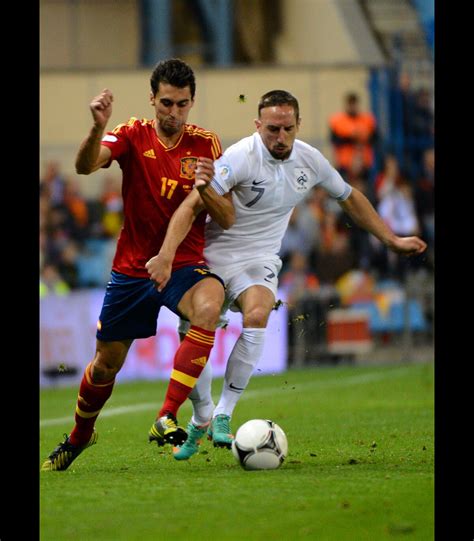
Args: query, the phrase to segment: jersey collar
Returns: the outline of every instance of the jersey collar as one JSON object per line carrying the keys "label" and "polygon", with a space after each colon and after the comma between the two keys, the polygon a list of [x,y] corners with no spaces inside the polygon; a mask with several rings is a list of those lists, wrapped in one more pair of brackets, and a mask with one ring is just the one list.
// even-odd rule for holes
{"label": "jersey collar", "polygon": [[185,132],[185,126],[183,126],[183,130],[180,136],[176,142],[172,147],[167,147],[165,143],[161,140],[156,130],[156,119],[153,119],[152,123],[153,129],[154,132],[157,140],[166,152],[173,150],[180,144]]}

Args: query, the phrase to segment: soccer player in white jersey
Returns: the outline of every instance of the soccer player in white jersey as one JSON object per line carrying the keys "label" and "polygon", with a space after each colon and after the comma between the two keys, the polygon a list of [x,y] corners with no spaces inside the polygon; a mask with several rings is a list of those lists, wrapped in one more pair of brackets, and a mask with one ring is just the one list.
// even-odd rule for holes
{"label": "soccer player in white jersey", "polygon": [[[417,236],[401,237],[394,234],[382,220],[366,197],[358,190],[345,182],[319,150],[296,138],[300,124],[299,107],[296,98],[286,91],[274,90],[263,95],[259,102],[255,133],[230,146],[214,164],[214,176],[206,188],[228,197],[230,191],[235,209],[235,224],[226,231],[213,221],[207,223],[205,255],[210,268],[224,280],[226,288],[225,311],[230,307],[242,312],[243,328],[227,362],[222,394],[216,408],[211,397],[211,366],[208,362],[190,396],[193,404],[193,415],[188,425],[188,438],[182,446],[174,449],[174,457],[179,460],[187,459],[198,451],[198,443],[207,430],[215,445],[230,448],[232,441],[230,421],[234,409],[245,388],[262,354],[266,326],[276,299],[278,276],[282,263],[277,255],[293,209],[308,195],[314,186],[321,186],[334,198],[355,223],[375,236],[394,252],[410,255],[423,253],[427,244]],[[158,289],[164,288],[168,280],[175,251],[188,232],[194,219],[193,204],[199,193],[195,189],[175,212],[169,226],[166,238],[158,255],[146,264],[151,279],[156,282]]]}

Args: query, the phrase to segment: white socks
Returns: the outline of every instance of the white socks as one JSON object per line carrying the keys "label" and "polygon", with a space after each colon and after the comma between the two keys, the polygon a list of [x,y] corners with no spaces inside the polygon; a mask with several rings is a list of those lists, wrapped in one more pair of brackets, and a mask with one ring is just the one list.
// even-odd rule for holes
{"label": "white socks", "polygon": [[201,427],[206,425],[210,422],[215,405],[212,399],[211,393],[212,373],[211,363],[208,361],[201,373],[194,387],[189,395],[193,405],[193,415],[191,420],[194,425]]}
{"label": "white socks", "polygon": [[224,414],[231,417],[234,409],[240,397],[245,389],[256,366],[262,355],[266,328],[243,328],[241,334],[235,344],[227,363],[223,388],[219,402],[215,410],[211,394],[212,372],[211,363],[207,362],[189,396],[193,404],[193,411],[192,422],[197,426],[204,426],[214,417],[219,414]]}
{"label": "white socks", "polygon": [[251,376],[261,357],[263,351],[266,328],[243,328],[241,334],[235,344],[227,363],[223,388],[221,396],[218,404],[214,411],[213,416],[224,414],[231,417],[234,409],[243,392],[247,386]]}

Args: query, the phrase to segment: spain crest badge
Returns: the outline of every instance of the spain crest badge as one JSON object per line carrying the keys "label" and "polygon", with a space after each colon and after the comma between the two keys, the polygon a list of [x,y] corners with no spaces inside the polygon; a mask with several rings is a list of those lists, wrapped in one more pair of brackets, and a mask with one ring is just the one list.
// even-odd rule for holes
{"label": "spain crest badge", "polygon": [[180,177],[185,178],[191,180],[194,178],[197,161],[197,157],[185,157],[180,159],[181,164],[180,173]]}

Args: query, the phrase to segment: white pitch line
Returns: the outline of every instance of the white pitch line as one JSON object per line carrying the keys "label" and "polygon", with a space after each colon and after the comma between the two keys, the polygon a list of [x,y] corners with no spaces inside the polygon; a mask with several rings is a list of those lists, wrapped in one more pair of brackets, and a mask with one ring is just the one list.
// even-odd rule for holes
{"label": "white pitch line", "polygon": [[[135,405],[118,407],[106,409],[100,414],[100,418],[124,414],[127,413],[131,413],[139,411],[143,411],[149,409],[157,409],[157,403],[141,403]],[[73,419],[72,415],[67,417],[56,418],[50,419],[45,419],[40,421],[40,427],[59,425],[65,423],[71,423]]]}
{"label": "white pitch line", "polygon": [[[406,367],[390,370],[386,372],[381,372],[364,374],[353,376],[349,378],[340,378],[322,381],[318,380],[292,384],[279,384],[278,386],[260,390],[251,390],[247,391],[242,395],[241,399],[250,399],[267,395],[273,395],[277,393],[285,392],[293,387],[297,390],[313,388],[320,389],[339,387],[369,383],[370,382],[400,376],[410,368]],[[138,404],[105,409],[99,416],[102,418],[148,410],[153,410],[158,407],[157,403],[142,403]],[[40,427],[52,426],[72,422],[72,416],[57,418],[40,420]]]}
{"label": "white pitch line", "polygon": [[297,390],[316,389],[322,389],[347,386],[368,383],[374,381],[386,379],[393,376],[399,376],[406,372],[408,368],[402,367],[400,368],[391,370],[388,372],[363,374],[346,378],[340,378],[329,380],[323,380],[309,381],[301,383],[287,384],[280,384],[279,386],[260,390],[251,390],[242,395],[242,399],[246,397],[251,398],[268,395],[272,395],[276,392],[285,392],[293,387]]}

